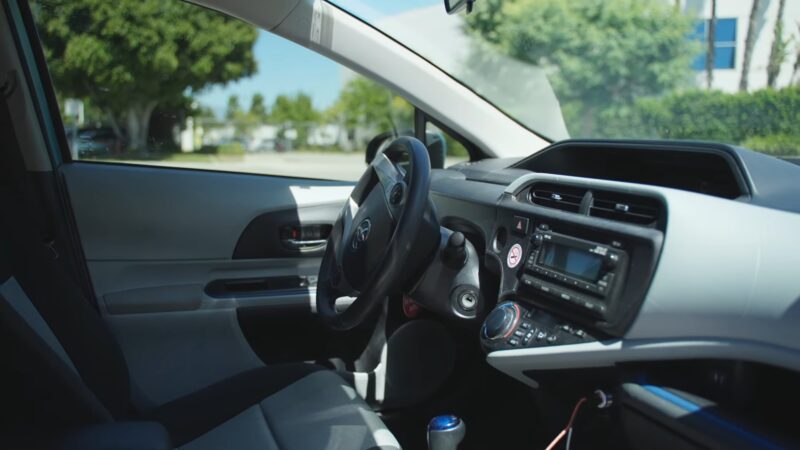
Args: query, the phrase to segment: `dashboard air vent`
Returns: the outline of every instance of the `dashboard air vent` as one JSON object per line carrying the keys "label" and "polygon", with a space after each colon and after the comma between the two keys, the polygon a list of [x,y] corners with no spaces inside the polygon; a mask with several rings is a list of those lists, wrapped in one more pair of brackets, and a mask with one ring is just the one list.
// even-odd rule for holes
{"label": "dashboard air vent", "polygon": [[588,215],[618,221],[650,226],[656,224],[658,220],[662,217],[663,207],[660,201],[653,198],[637,195],[605,191],[593,191],[593,202]]}
{"label": "dashboard air vent", "polygon": [[572,212],[579,212],[581,203],[587,191],[586,189],[582,188],[551,183],[538,183],[531,187],[530,194],[530,201],[534,204],[556,209]]}

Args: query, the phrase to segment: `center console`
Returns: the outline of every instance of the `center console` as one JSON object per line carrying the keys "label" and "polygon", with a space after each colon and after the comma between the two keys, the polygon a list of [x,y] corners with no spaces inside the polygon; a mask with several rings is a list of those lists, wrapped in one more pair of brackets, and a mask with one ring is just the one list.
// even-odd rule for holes
{"label": "center console", "polygon": [[571,344],[622,336],[634,317],[644,298],[655,268],[663,239],[663,230],[656,226],[644,226],[594,217],[587,213],[570,213],[541,206],[525,201],[525,189],[518,195],[505,195],[499,203],[492,244],[486,252],[499,263],[501,275],[501,290],[497,307],[485,318],[480,337],[483,348],[488,352],[496,350]]}

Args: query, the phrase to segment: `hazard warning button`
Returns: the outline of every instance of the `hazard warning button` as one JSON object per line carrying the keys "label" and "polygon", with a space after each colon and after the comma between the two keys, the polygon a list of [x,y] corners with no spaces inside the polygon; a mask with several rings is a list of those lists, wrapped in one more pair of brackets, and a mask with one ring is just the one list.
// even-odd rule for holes
{"label": "hazard warning button", "polygon": [[522,235],[527,235],[528,231],[529,223],[529,219],[524,217],[514,216],[514,221],[512,230],[515,234]]}

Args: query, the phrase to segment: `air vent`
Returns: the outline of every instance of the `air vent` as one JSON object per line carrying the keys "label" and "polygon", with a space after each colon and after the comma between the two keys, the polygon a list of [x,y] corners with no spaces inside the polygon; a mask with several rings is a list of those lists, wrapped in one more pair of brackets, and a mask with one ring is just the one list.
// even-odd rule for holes
{"label": "air vent", "polygon": [[572,212],[579,212],[581,203],[586,193],[586,189],[571,186],[549,183],[537,183],[531,187],[530,194],[530,201],[535,204],[551,208]]}
{"label": "air vent", "polygon": [[618,221],[650,226],[655,225],[662,215],[663,207],[660,201],[653,198],[643,196],[628,194],[605,191],[593,191],[593,202],[588,215]]}

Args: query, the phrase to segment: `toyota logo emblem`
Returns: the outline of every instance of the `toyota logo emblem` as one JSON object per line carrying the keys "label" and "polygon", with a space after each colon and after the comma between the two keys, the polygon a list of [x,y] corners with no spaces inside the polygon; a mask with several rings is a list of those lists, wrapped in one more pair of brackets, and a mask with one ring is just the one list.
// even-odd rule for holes
{"label": "toyota logo emblem", "polygon": [[371,221],[368,219],[364,219],[358,226],[355,231],[353,236],[352,243],[352,248],[355,250],[359,249],[367,240],[369,236],[371,229]]}

